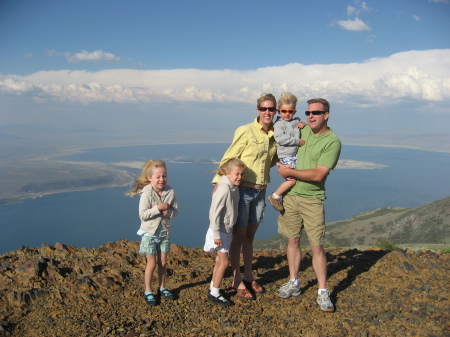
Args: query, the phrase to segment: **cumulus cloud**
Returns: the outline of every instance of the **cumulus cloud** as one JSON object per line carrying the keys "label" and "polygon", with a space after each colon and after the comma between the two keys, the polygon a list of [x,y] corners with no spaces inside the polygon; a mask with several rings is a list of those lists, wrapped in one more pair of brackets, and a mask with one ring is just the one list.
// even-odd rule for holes
{"label": "cumulus cloud", "polygon": [[373,58],[361,63],[304,65],[299,63],[294,63],[282,66],[260,68],[248,71],[185,69],[151,70],[121,69],[113,69],[94,72],[84,71],[42,71],[26,76],[0,74],[0,91],[19,95],[27,93],[41,99],[80,102],[86,104],[94,102],[106,102],[129,103],[181,101],[202,102],[251,102],[262,92],[272,92],[277,95],[285,91],[295,92],[300,99],[309,98],[313,96],[324,96],[336,102],[342,102],[349,99],[362,104],[384,103],[403,100],[412,100],[441,101],[450,98],[450,48],[441,50],[411,51],[394,54],[383,58]]}
{"label": "cumulus cloud", "polygon": [[120,58],[111,53],[108,53],[101,50],[97,50],[92,52],[87,52],[89,51],[82,50],[81,52],[74,54],[68,53],[70,52],[65,52],[64,54],[66,58],[69,62],[99,62],[97,61],[115,62],[120,61]]}
{"label": "cumulus cloud", "polygon": [[419,21],[421,20],[419,16],[418,15],[414,15],[412,16],[414,20]]}
{"label": "cumulus cloud", "polygon": [[364,22],[360,19],[358,18],[354,18],[356,19],[342,20],[341,20],[336,23],[344,29],[352,31],[365,31],[370,30],[370,27]]}

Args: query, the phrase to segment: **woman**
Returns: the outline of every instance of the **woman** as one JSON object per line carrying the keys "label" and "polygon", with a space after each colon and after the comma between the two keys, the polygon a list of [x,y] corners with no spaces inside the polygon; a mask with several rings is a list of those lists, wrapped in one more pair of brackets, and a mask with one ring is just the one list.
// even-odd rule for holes
{"label": "woman", "polygon": [[[237,291],[238,296],[245,299],[255,299],[248,287],[256,293],[263,293],[265,289],[255,281],[252,272],[253,246],[254,236],[259,226],[263,221],[265,206],[266,187],[270,180],[270,168],[275,165],[278,159],[276,155],[276,143],[273,136],[274,134],[272,121],[276,113],[276,98],[271,94],[265,94],[258,99],[256,111],[258,115],[252,123],[240,127],[236,130],[232,143],[221,160],[221,164],[233,157],[238,157],[247,165],[244,174],[244,180],[239,187],[240,197],[237,222],[234,228],[229,254],[234,277],[233,286]],[[240,274],[240,254],[242,250],[244,265],[244,275]],[[220,177],[216,176],[212,183],[217,182]]]}

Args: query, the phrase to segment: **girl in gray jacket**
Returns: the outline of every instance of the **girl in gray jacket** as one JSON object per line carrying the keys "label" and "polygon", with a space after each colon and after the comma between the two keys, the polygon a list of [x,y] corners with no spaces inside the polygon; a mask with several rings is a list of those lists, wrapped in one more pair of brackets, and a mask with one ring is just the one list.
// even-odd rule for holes
{"label": "girl in gray jacket", "polygon": [[237,219],[240,195],[238,187],[243,180],[244,172],[246,166],[243,161],[237,158],[231,158],[219,167],[218,174],[220,177],[213,195],[209,215],[210,223],[205,240],[204,251],[211,252],[217,251],[216,262],[213,271],[209,294],[207,300],[213,303],[218,304],[224,307],[231,305],[231,302],[220,294],[220,284],[224,276],[226,270],[229,264],[229,258],[228,254],[231,242],[233,231],[233,227]]}
{"label": "girl in gray jacket", "polygon": [[149,305],[156,305],[156,299],[152,292],[151,286],[153,278],[153,272],[158,264],[159,295],[169,300],[173,300],[174,296],[170,291],[165,288],[167,259],[170,248],[170,220],[178,215],[178,205],[174,190],[167,183],[167,171],[166,164],[160,160],[150,160],[145,163],[141,174],[136,181],[134,187],[127,195],[134,196],[140,193],[139,216],[141,220],[141,225],[137,234],[142,236],[139,253],[146,254],[147,264],[144,277],[145,287],[144,298]]}

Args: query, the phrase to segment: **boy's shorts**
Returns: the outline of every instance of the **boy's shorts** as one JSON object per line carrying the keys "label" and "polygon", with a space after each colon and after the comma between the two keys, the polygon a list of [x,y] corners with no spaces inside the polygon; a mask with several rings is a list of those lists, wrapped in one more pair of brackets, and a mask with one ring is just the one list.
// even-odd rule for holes
{"label": "boy's shorts", "polygon": [[295,156],[290,156],[286,157],[280,158],[280,162],[283,164],[286,164],[292,166],[294,168],[296,168],[297,157]]}
{"label": "boy's shorts", "polygon": [[300,238],[304,228],[311,246],[319,246],[323,245],[325,233],[325,224],[324,201],[317,198],[307,198],[296,196],[286,195],[283,200],[283,204],[285,211],[278,216],[278,232],[289,239]]}
{"label": "boy's shorts", "polygon": [[217,251],[225,253],[228,253],[230,248],[233,233],[226,233],[220,232],[220,238],[222,241],[222,246],[218,246],[214,243],[213,232],[211,228],[208,228],[206,235],[204,247],[204,251],[207,252],[212,252]]}
{"label": "boy's shorts", "polygon": [[168,253],[170,250],[170,241],[167,235],[162,235],[158,237],[147,234],[143,234],[142,237],[139,252],[144,254],[155,255],[158,253]]}

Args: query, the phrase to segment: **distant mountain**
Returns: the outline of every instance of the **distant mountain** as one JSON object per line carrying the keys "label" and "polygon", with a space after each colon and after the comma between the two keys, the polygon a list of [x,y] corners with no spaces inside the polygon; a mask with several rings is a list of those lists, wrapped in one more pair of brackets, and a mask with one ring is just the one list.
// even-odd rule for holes
{"label": "distant mountain", "polygon": [[[376,245],[380,241],[390,241],[397,245],[438,244],[450,245],[450,197],[448,197],[425,205],[412,208],[382,208],[364,212],[358,215],[342,221],[332,222],[327,223],[326,227],[326,231],[325,243],[333,246],[348,247],[368,247]],[[287,240],[280,235],[276,235],[267,239],[255,241],[254,247],[257,249],[284,248]],[[308,245],[305,233],[301,241],[301,245]]]}

